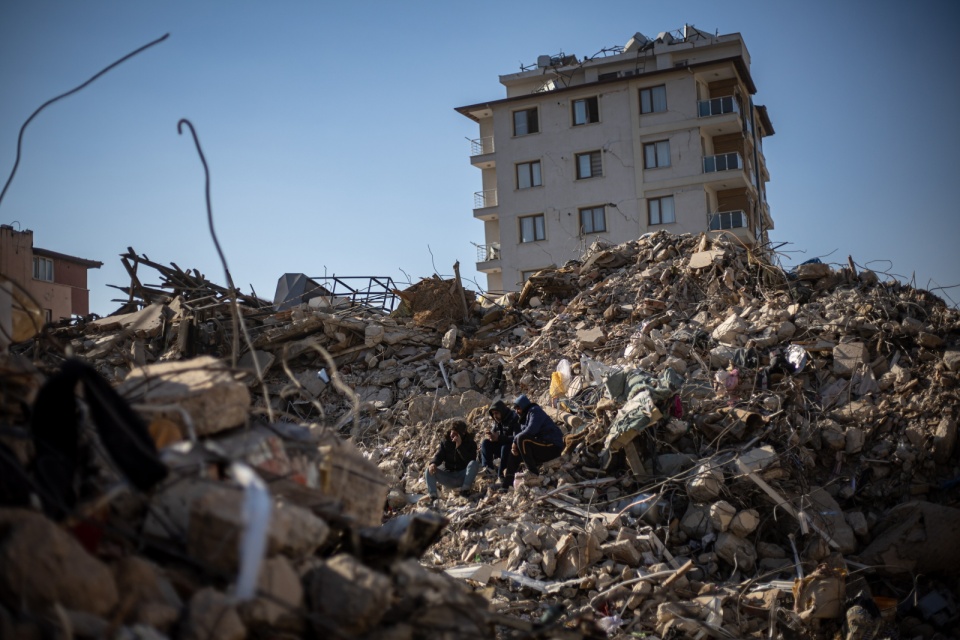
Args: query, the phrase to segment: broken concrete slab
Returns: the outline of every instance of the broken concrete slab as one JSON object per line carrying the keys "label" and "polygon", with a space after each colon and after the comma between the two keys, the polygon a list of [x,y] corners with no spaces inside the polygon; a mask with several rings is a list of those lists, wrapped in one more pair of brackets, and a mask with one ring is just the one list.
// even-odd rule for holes
{"label": "broken concrete slab", "polygon": [[119,601],[119,596],[111,570],[107,565],[88,553],[76,539],[56,524],[42,515],[28,510],[1,508],[0,513],[0,601],[14,610],[24,605],[36,610],[45,610],[57,604],[69,609],[86,612],[99,616],[107,616]]}
{"label": "broken concrete slab", "polygon": [[163,416],[180,425],[186,435],[193,431],[197,436],[207,435],[244,424],[248,418],[251,396],[247,386],[238,380],[223,362],[211,356],[202,356],[191,360],[157,363],[133,370],[117,391],[132,403],[154,407],[148,417]]}

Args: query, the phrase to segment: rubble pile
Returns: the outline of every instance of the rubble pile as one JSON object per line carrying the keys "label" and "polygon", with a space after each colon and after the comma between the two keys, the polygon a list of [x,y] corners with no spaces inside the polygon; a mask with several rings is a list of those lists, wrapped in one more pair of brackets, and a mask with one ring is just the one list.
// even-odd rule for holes
{"label": "rubble pile", "polygon": [[[160,270],[164,284],[146,287],[133,267],[125,313],[57,328],[15,348],[5,372],[3,441],[29,476],[38,454],[26,412],[70,355],[89,364],[139,416],[169,474],[145,489],[97,444],[111,437],[92,409],[80,414],[79,440],[92,454],[76,465],[77,504],[62,518],[35,494],[30,504],[0,509],[0,562],[3,638],[68,628],[78,637],[366,637],[953,638],[960,623],[960,521],[957,434],[960,314],[930,293],[882,279],[850,262],[838,268],[814,260],[788,273],[733,240],[659,232],[619,246],[594,245],[583,260],[538,272],[521,291],[494,300],[465,291],[459,281],[433,277],[397,294],[404,304],[392,313],[322,295],[280,313],[267,302],[211,285],[200,274],[162,267],[130,252],[124,260]],[[472,497],[444,491],[437,506],[423,506],[424,472],[449,421],[463,419],[482,434],[490,404],[524,393],[543,406],[565,433],[566,450],[537,476],[521,475],[509,493],[494,493],[491,478],[479,477]],[[85,390],[82,406],[98,404]]]}

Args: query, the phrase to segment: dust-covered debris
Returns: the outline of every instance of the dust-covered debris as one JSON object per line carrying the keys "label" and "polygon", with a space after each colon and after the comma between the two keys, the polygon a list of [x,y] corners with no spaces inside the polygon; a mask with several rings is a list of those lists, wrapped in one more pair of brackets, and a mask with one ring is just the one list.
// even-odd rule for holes
{"label": "dust-covered debris", "polygon": [[[860,270],[812,262],[787,273],[732,240],[659,232],[619,246],[594,246],[584,260],[534,274],[521,292],[493,299],[464,291],[458,280],[426,279],[398,295],[405,303],[393,314],[360,305],[302,305],[279,312],[250,296],[236,301],[195,273],[165,268],[160,288],[131,284],[127,315],[57,329],[13,349],[20,356],[5,367],[18,382],[2,406],[16,424],[17,403],[59,366],[63,347],[88,360],[135,405],[172,477],[146,494],[127,490],[109,464],[82,476],[102,538],[85,553],[108,568],[137,558],[155,568],[156,593],[136,605],[100,599],[96,606],[43,600],[134,628],[145,625],[176,638],[212,631],[225,636],[502,637],[600,637],[835,638],[875,621],[880,637],[954,637],[960,617],[955,544],[960,476],[956,439],[960,316],[935,296]],[[537,477],[522,475],[506,494],[481,475],[469,496],[442,490],[437,505],[423,506],[424,472],[450,419],[465,419],[479,440],[490,404],[524,393],[547,409],[565,434],[566,450]],[[269,488],[271,514],[257,600],[240,604],[231,599],[231,585],[241,568],[245,494],[228,473],[237,461],[250,466]],[[4,591],[5,623],[32,629],[42,624],[26,614],[16,586]],[[176,381],[164,368],[193,365],[212,381]],[[14,433],[3,438],[26,470],[34,452]],[[211,378],[225,374],[246,393],[227,393]],[[178,392],[151,401],[148,389],[165,384]],[[196,393],[222,410],[209,412],[189,403]],[[242,319],[251,341],[242,339],[233,317]],[[37,365],[33,377],[23,374],[25,357]]]}

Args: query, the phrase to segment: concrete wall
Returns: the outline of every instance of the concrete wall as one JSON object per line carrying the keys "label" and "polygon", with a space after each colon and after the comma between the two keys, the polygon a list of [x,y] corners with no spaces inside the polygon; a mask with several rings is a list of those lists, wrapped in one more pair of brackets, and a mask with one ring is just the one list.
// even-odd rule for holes
{"label": "concrete wall", "polygon": [[53,256],[40,256],[54,261],[54,281],[50,282],[33,279],[33,232],[29,230],[18,231],[8,226],[0,226],[0,273],[8,278],[33,298],[42,309],[50,312],[51,319],[55,321],[75,314],[84,315],[89,314],[89,292],[87,288],[87,267],[69,260]]}

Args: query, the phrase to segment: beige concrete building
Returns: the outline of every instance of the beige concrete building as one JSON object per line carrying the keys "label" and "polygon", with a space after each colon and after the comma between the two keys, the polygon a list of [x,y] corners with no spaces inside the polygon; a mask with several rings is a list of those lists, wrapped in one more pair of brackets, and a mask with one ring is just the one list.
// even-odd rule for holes
{"label": "beige concrete building", "polygon": [[83,316],[89,314],[89,291],[87,287],[87,269],[101,267],[103,263],[58,253],[33,246],[33,232],[29,230],[18,231],[9,225],[0,225],[0,275],[9,280],[18,291],[26,293],[41,309],[46,322],[55,321],[75,315]]}
{"label": "beige concrete building", "polygon": [[714,35],[687,26],[650,38],[638,33],[625,44],[582,59],[566,54],[539,56],[536,64],[500,78],[508,97],[456,109],[479,124],[479,137],[471,142],[471,163],[481,171],[482,189],[475,194],[473,216],[484,223],[484,242],[478,245],[477,269],[486,274],[490,292],[518,290],[531,272],[578,258],[597,239],[617,244],[663,228],[673,233],[732,233],[749,245],[764,244],[773,225],[766,198],[768,175],[761,140],[775,133],[765,107],[753,104],[756,88],[750,75],[750,56],[740,34]]}

